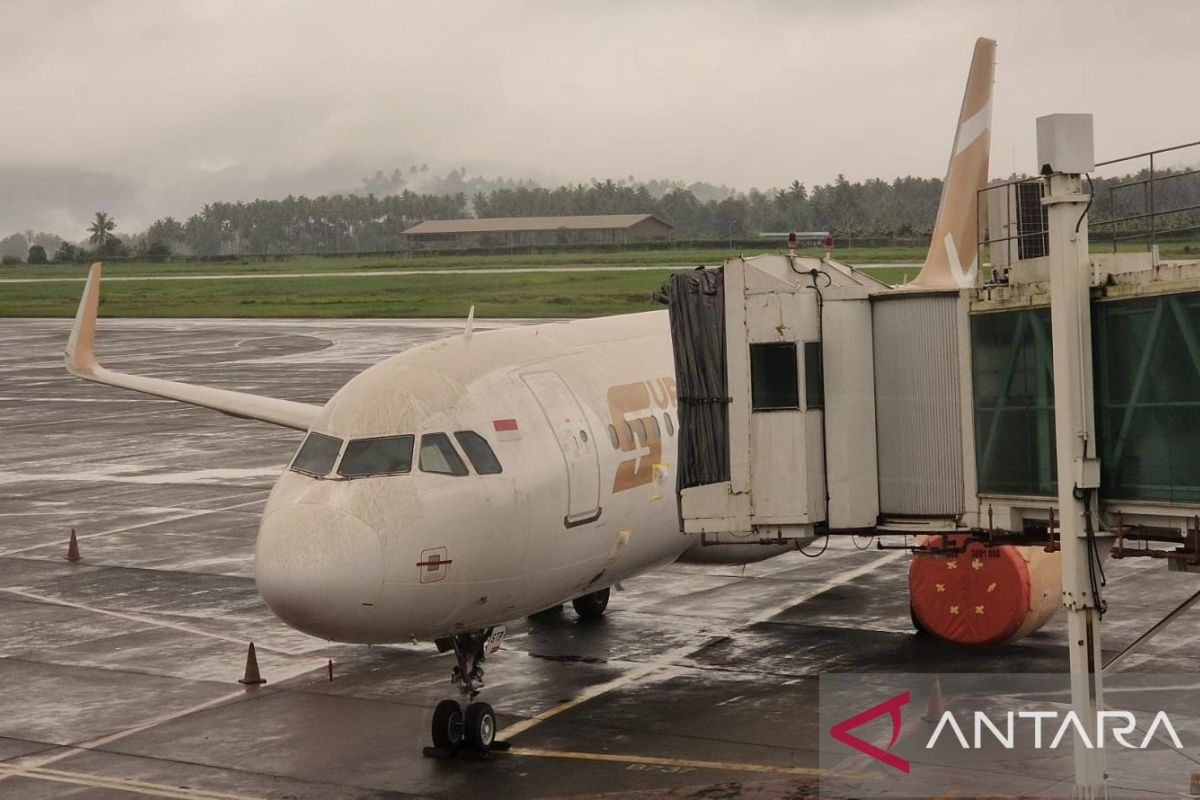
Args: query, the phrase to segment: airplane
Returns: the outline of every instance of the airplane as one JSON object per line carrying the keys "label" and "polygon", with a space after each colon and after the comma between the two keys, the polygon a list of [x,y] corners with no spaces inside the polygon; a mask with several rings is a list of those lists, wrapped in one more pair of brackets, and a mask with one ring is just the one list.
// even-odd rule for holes
{"label": "airplane", "polygon": [[[475,332],[471,331],[396,354],[356,375],[321,406],[112,371],[101,366],[94,355],[102,265],[90,270],[66,349],[66,368],[80,378],[302,431],[307,435],[266,502],[256,542],[254,578],[267,606],[288,626],[331,641],[373,644],[431,640],[457,655],[451,678],[462,698],[441,700],[432,716],[433,747],[446,752],[463,745],[485,752],[497,744],[495,710],[475,698],[483,687],[481,663],[499,647],[505,623],[571,602],[583,618],[599,617],[606,609],[612,585],[672,562],[748,563],[790,552],[798,543],[703,546],[698,536],[682,533],[674,491],[680,420],[667,310]],[[930,256],[914,286],[958,287],[974,275],[960,266],[974,256],[976,192],[986,181],[995,42],[981,38],[976,45]]]}

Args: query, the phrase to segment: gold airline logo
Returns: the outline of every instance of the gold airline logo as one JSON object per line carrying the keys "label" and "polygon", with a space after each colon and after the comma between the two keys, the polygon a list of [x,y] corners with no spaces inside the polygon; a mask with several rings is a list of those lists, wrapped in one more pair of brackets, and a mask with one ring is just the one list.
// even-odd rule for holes
{"label": "gold airline logo", "polygon": [[619,463],[614,477],[613,492],[619,492],[651,483],[654,478],[655,465],[662,461],[662,433],[656,417],[657,412],[664,412],[677,406],[676,385],[673,376],[609,387],[607,394],[611,424],[616,433],[619,451],[631,455]]}

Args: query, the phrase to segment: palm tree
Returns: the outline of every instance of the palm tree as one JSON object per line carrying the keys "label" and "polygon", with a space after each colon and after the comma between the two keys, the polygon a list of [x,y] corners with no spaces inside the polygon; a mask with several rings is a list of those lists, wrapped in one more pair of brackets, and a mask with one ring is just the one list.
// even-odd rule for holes
{"label": "palm tree", "polygon": [[110,232],[114,230],[116,226],[115,220],[110,217],[106,212],[96,212],[94,222],[89,226],[88,230],[90,234],[89,241],[98,246],[103,246],[110,237]]}

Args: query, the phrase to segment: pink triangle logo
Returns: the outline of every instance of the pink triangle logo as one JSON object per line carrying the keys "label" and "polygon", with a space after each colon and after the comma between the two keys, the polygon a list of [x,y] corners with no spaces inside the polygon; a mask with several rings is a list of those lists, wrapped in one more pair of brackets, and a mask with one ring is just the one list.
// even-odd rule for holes
{"label": "pink triangle logo", "polygon": [[[834,725],[830,730],[830,735],[838,741],[849,746],[906,774],[909,773],[910,766],[909,762],[889,752],[901,732],[901,708],[909,702],[910,696],[908,690],[850,717]],[[882,749],[850,733],[850,731],[886,713],[890,714],[892,725],[892,736],[886,747]]]}

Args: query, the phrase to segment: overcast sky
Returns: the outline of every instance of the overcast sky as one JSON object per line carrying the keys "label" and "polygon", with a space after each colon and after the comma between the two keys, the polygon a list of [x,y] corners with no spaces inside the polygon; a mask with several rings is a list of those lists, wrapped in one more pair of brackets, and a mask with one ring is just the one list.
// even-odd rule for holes
{"label": "overcast sky", "polygon": [[911,2],[445,2],[142,0],[0,0],[0,29],[6,33],[0,80],[0,168],[71,167],[116,175],[152,199],[196,175],[228,168],[285,175],[337,162],[386,169],[416,161],[440,170],[464,164],[473,174],[531,176],[546,181],[629,176],[709,181],[744,188],[830,181],[839,171],[849,178],[943,175],[974,39],[984,35],[998,40],[992,175],[1034,168],[1034,117],[1059,110],[1096,114],[1096,151],[1103,158],[1200,138],[1200,109],[1194,84],[1200,75],[1200,4],[1189,0],[1117,2],[915,0]]}

